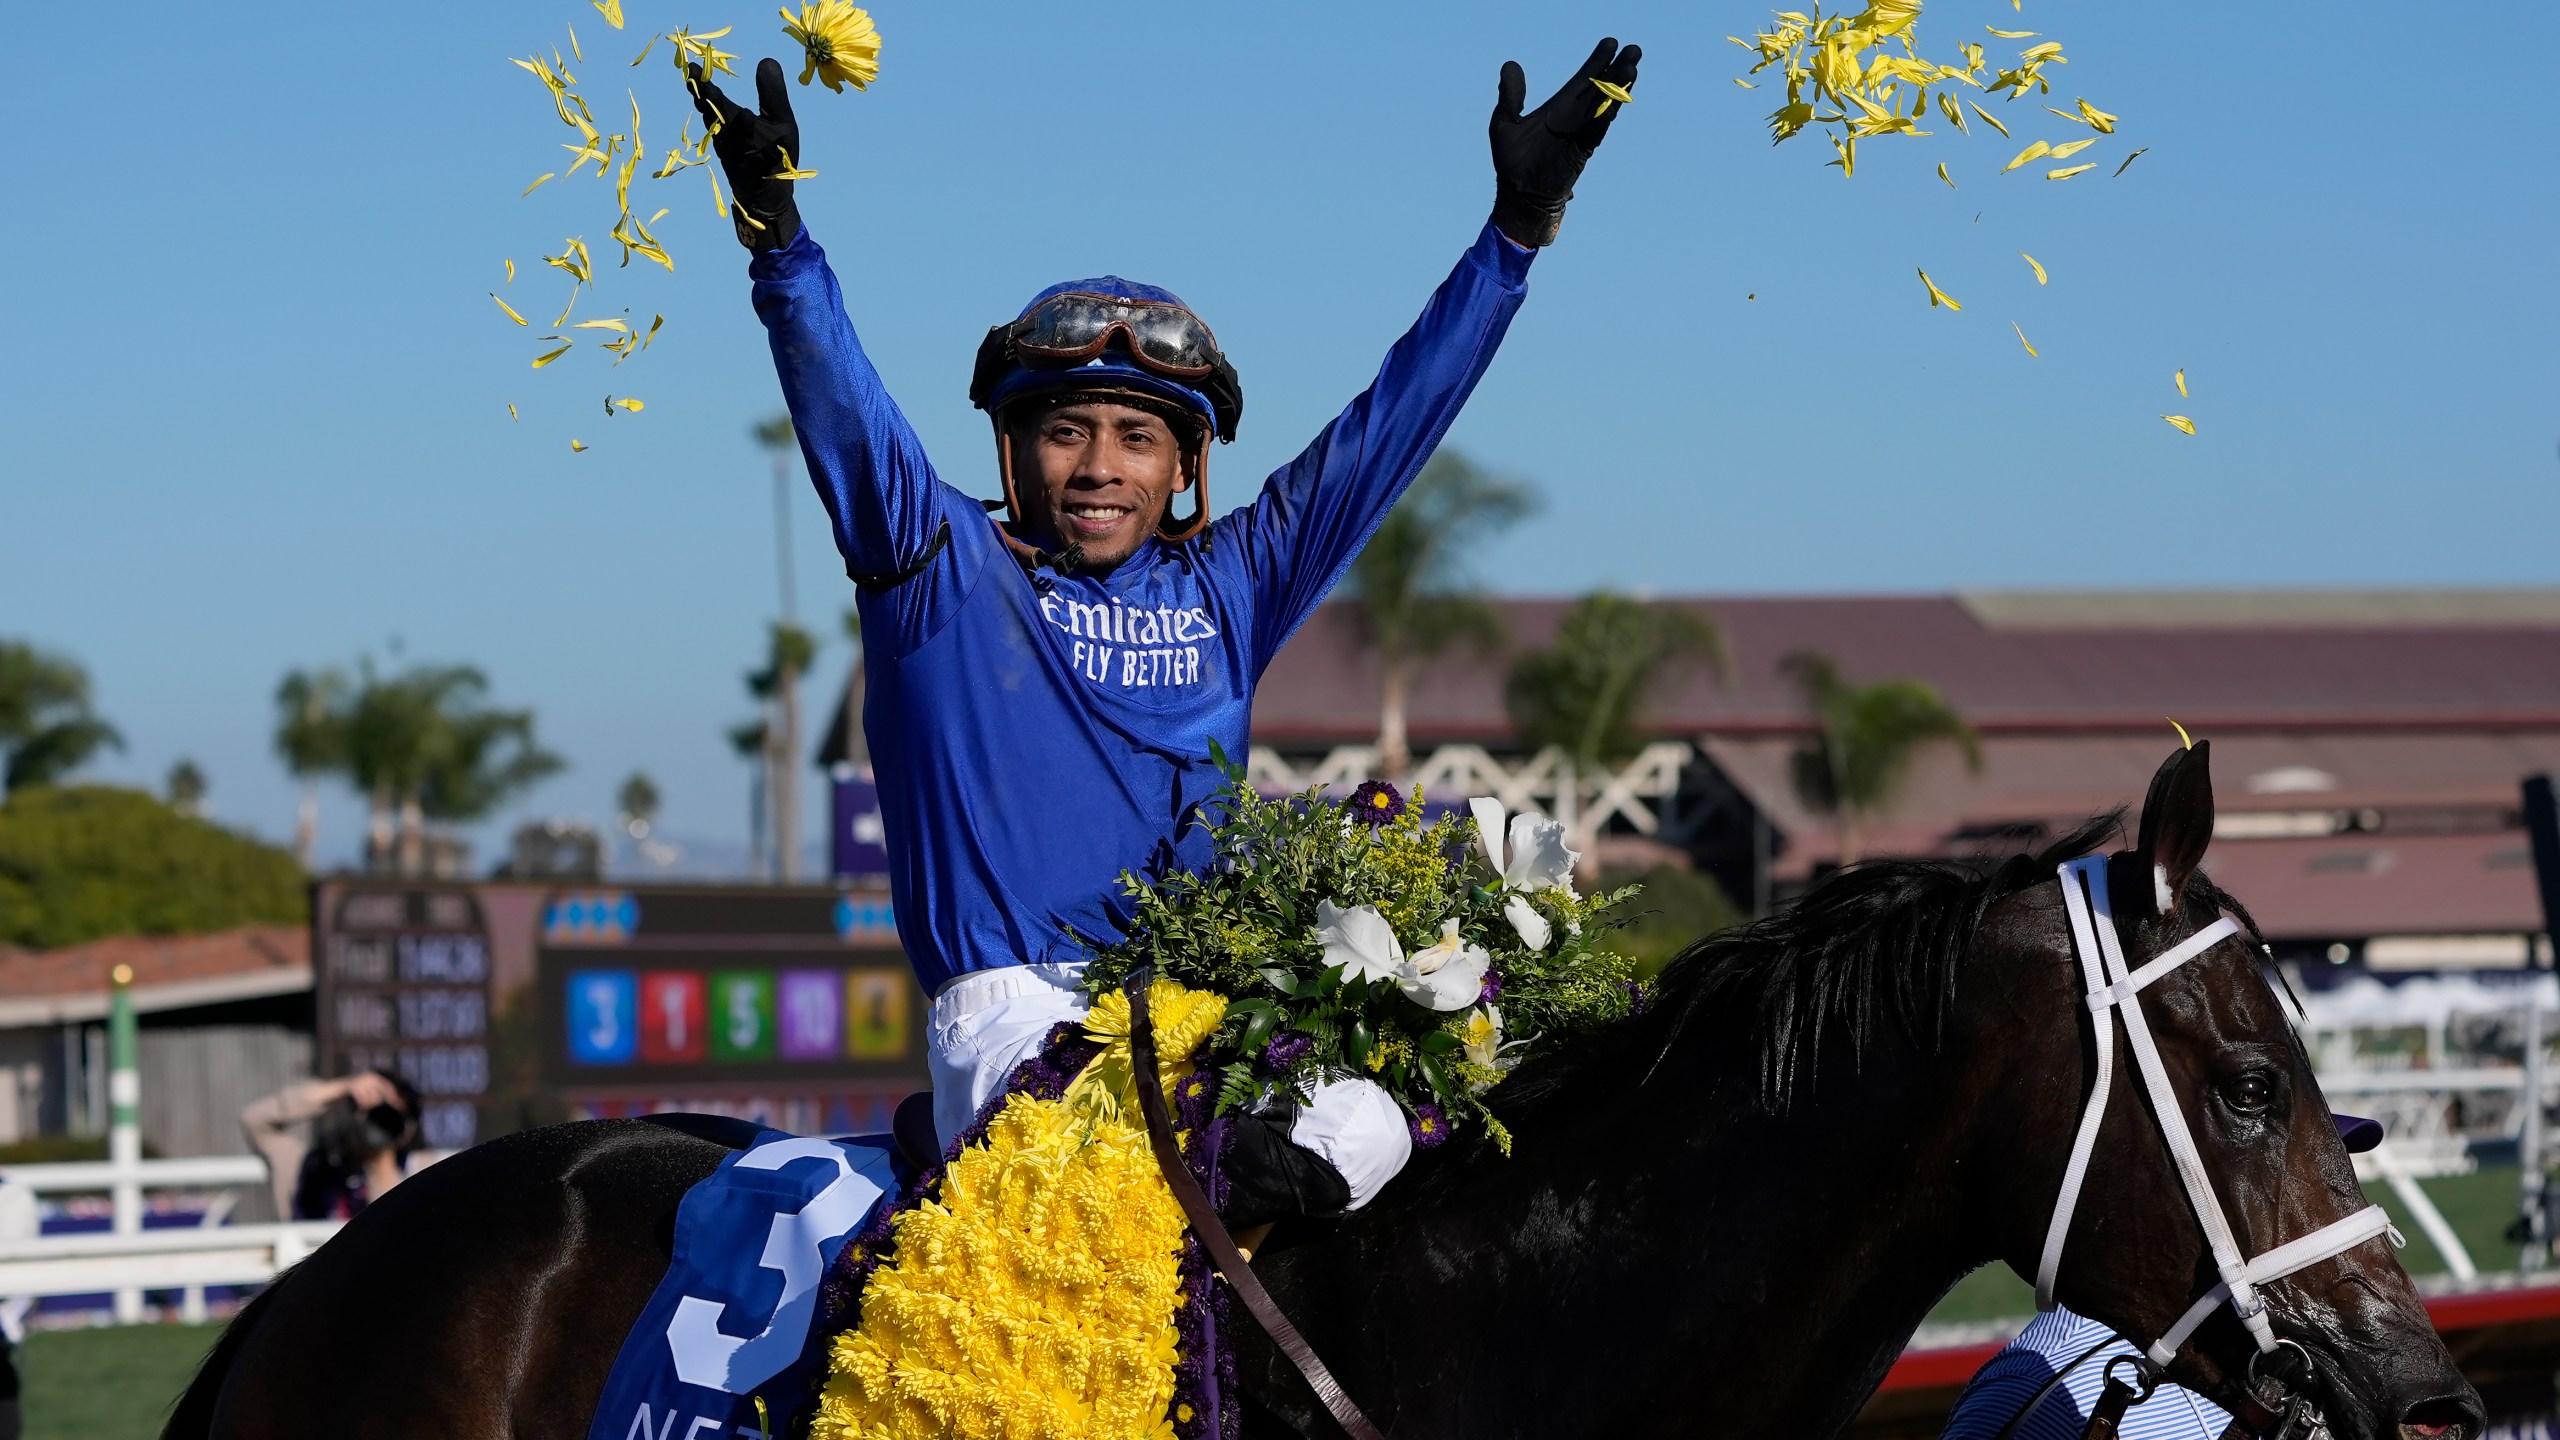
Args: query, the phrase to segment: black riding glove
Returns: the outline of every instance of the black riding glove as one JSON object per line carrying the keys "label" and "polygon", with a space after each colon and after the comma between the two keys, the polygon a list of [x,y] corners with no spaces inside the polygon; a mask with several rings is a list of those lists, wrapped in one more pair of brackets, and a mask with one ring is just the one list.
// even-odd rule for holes
{"label": "black riding glove", "polygon": [[1564,210],[1583,168],[1616,119],[1621,106],[1602,93],[1594,82],[1605,82],[1623,90],[1633,87],[1641,55],[1640,47],[1604,38],[1575,76],[1536,110],[1523,115],[1526,76],[1517,62],[1505,62],[1501,70],[1497,106],[1490,123],[1491,148],[1498,182],[1492,220],[1506,236],[1526,247],[1542,247],[1556,240]]}
{"label": "black riding glove", "polygon": [[755,78],[761,114],[745,110],[727,98],[696,64],[687,71],[696,106],[707,126],[717,127],[712,141],[733,198],[732,215],[739,241],[752,251],[776,250],[789,245],[802,228],[790,180],[773,177],[801,165],[800,138],[781,64],[769,57],[759,63]]}
{"label": "black riding glove", "polygon": [[1232,1231],[1296,1216],[1333,1217],[1347,1212],[1351,1197],[1348,1183],[1326,1160],[1289,1139],[1297,1114],[1297,1105],[1284,1099],[1236,1116],[1232,1147],[1221,1160],[1221,1174],[1230,1182],[1230,1193],[1220,1217]]}

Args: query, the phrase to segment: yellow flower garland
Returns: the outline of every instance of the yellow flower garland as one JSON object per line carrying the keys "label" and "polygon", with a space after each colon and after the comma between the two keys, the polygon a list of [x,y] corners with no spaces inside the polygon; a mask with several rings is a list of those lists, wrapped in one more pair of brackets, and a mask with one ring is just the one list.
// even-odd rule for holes
{"label": "yellow flower garland", "polygon": [[[866,1282],[858,1327],[836,1338],[810,1436],[821,1440],[1170,1440],[1184,1220],[1159,1171],[1133,1104],[1126,1001],[1106,995],[1087,1027],[1108,1045],[1059,1102],[1011,1096],[986,1133],[949,1166],[937,1194],[893,1222],[894,1254]],[[1157,980],[1149,995],[1167,1084],[1224,1016],[1224,998]]]}

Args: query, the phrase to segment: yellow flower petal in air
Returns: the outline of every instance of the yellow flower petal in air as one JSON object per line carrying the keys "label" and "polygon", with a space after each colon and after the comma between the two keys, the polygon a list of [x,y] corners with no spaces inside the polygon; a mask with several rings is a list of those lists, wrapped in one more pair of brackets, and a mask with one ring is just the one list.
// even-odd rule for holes
{"label": "yellow flower petal in air", "polygon": [[2163,414],[2160,418],[2186,435],[2193,436],[2197,433],[2195,424],[2189,417]]}
{"label": "yellow flower petal in air", "polygon": [[2102,134],[2113,133],[2119,116],[2097,109],[2084,99],[2077,99],[2076,104],[2083,120]]}
{"label": "yellow flower petal in air", "polygon": [[796,168],[789,155],[787,148],[776,146],[782,157],[782,169],[774,174],[764,178],[779,180],[799,180],[815,178],[819,172]]}
{"label": "yellow flower petal in air", "polygon": [[645,334],[641,338],[641,348],[645,349],[663,324],[663,315],[655,315],[650,326]]}
{"label": "yellow flower petal in air", "polygon": [[862,91],[876,78],[880,41],[869,12],[842,0],[819,0],[802,6],[796,19],[788,8],[781,11],[786,34],[803,45],[804,63],[800,84],[807,85],[813,76],[839,94],[847,81]]}
{"label": "yellow flower petal in air", "polygon": [[2029,62],[2045,62],[2068,63],[2062,57],[2062,46],[2057,42],[2049,42],[2023,51],[2020,55],[2021,60]]}
{"label": "yellow flower petal in air", "polygon": [[2010,135],[2005,126],[1995,117],[1977,103],[1967,101],[1968,105],[1974,110],[1977,115],[2004,137]]}
{"label": "yellow flower petal in air", "polygon": [[2019,251],[2021,256],[2030,266],[2040,286],[2048,283],[2048,277],[2045,268],[2032,256],[2023,251]]}
{"label": "yellow flower petal in air", "polygon": [[2096,167],[2093,163],[2085,163],[2081,165],[2048,171],[2045,178],[2049,180],[2065,180]]}
{"label": "yellow flower petal in air", "polygon": [[511,258],[506,258],[503,262],[505,267],[506,283],[511,285],[514,277],[515,267]]}
{"label": "yellow flower petal in air", "polygon": [[518,414],[517,407],[512,403],[507,403],[507,408],[513,422],[520,423],[520,415]]}
{"label": "yellow flower petal in air", "polygon": [[507,316],[519,326],[526,326],[529,322],[511,306],[491,292],[490,297]]}
{"label": "yellow flower petal in air", "polygon": [[569,443],[573,453],[582,453],[589,448],[583,441],[572,438]]}
{"label": "yellow flower petal in air", "polygon": [[571,40],[573,56],[583,64],[583,56],[573,25],[569,25],[567,29]]}
{"label": "yellow flower petal in air", "polygon": [[2141,147],[2128,155],[2113,175],[2119,177],[2132,162],[2142,154],[2147,152],[2147,147]]}
{"label": "yellow flower petal in air", "polygon": [[2188,391],[2182,367],[2175,372],[2173,379],[2175,386],[2182,398],[2188,398]]}
{"label": "yellow flower petal in air", "polygon": [[2038,32],[2018,31],[2003,30],[1986,26],[1988,33],[1998,38],[2009,39],[2037,37]]}
{"label": "yellow flower petal in air", "polygon": [[2051,158],[2066,159],[2096,143],[2096,137],[2055,145],[2048,152]]}
{"label": "yellow flower petal in air", "polygon": [[2022,346],[2032,358],[2040,358],[2036,349],[2025,337],[2021,328],[2013,321],[2013,328],[2021,342]]}
{"label": "yellow flower petal in air", "polygon": [[529,185],[520,194],[520,198],[527,196],[542,185],[555,177],[555,173],[545,173]]}
{"label": "yellow flower petal in air", "polygon": [[2047,142],[2039,140],[2029,145],[2003,167],[2003,173],[2007,173],[2049,153],[2051,148]]}
{"label": "yellow flower petal in air", "polygon": [[1961,133],[1970,133],[1961,110],[1950,93],[1942,90],[1935,98],[1938,109]]}
{"label": "yellow flower petal in air", "polygon": [[639,399],[631,397],[623,397],[618,399],[609,399],[609,405],[630,412],[639,412],[645,408],[644,402]]}
{"label": "yellow flower petal in air", "polygon": [[1595,77],[1591,82],[1604,98],[1595,112],[1594,118],[1605,115],[1612,104],[1625,104],[1633,102],[1632,92],[1627,88]]}
{"label": "yellow flower petal in air", "polygon": [[601,329],[627,334],[631,328],[626,322],[617,318],[607,318],[580,322],[572,328]]}
{"label": "yellow flower petal in air", "polygon": [[1951,189],[1957,188],[1950,176],[1945,162],[1940,162],[1937,166],[1938,177]]}
{"label": "yellow flower petal in air", "polygon": [[568,342],[538,357],[531,364],[531,369],[542,369],[574,347],[574,342]]}
{"label": "yellow flower petal in air", "polygon": [[624,27],[621,0],[590,0],[593,6],[613,29],[620,30]]}
{"label": "yellow flower petal in air", "polygon": [[1961,311],[1961,305],[1938,288],[1923,269],[1917,272],[1927,290],[1932,308],[1943,305],[1952,312]]}
{"label": "yellow flower petal in air", "polygon": [[1755,83],[1739,77],[1731,77],[1734,84],[1745,89],[1754,89],[1759,88]]}
{"label": "yellow flower petal in air", "polygon": [[2188,732],[2174,718],[2163,717],[2170,723],[2180,739],[2183,749],[2192,750],[2194,746],[2194,742]]}

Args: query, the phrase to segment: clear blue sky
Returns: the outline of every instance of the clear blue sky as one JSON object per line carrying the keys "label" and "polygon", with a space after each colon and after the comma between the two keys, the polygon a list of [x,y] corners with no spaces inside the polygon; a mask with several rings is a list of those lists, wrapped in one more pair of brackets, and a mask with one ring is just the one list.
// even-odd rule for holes
{"label": "clear blue sky", "polygon": [[[1174,287],[1213,321],[1248,382],[1243,439],[1215,456],[1215,495],[1231,506],[1352,395],[1482,220],[1491,192],[1483,129],[1499,61],[1521,59],[1542,97],[1605,30],[1646,45],[1641,97],[1595,163],[1517,325],[1451,442],[1541,487],[1546,511],[1482,557],[1485,579],[1511,592],[1933,590],[1959,586],[2553,583],[2560,454],[2552,237],[2560,231],[2539,90],[2477,67],[2560,46],[2560,13],[2505,10],[2493,53],[2422,51],[2397,23],[2294,23],[2225,7],[1932,0],[1922,34],[2034,28],[2070,47],[2059,85],[2125,117],[2072,182],[1998,168],[2027,139],[2082,134],[2022,100],[2001,110],[2016,134],[1870,143],[1845,183],[1814,134],[1771,149],[1760,124],[1774,93],[1730,84],[1763,4],[883,4],[883,77],[868,95],[801,91],[805,215],[834,258],[864,337],[949,479],[992,494],[986,426],[963,396],[976,337],[1050,280],[1110,270]],[[738,843],[746,777],[721,732],[751,710],[740,683],[776,603],[768,471],[744,427],[779,404],[736,250],[697,172],[641,189],[679,269],[614,271],[580,313],[666,313],[657,346],[610,377],[590,351],[533,374],[534,343],[483,298],[513,256],[518,308],[547,321],[564,284],[536,258],[573,232],[603,252],[611,201],[591,179],[516,194],[563,155],[540,88],[505,57],[584,38],[583,83],[610,130],[636,87],[654,162],[683,110],[663,57],[623,68],[648,29],[731,24],[747,60],[783,47],[770,4],[630,2],[631,30],[613,37],[581,2],[53,10],[14,31],[22,138],[0,227],[0,630],[77,656],[131,747],[95,773],[152,785],[181,754],[208,769],[218,816],[281,837],[293,791],[267,749],[270,691],[287,667],[385,654],[480,663],[573,765],[510,814],[606,817],[614,785],[636,766],[659,778],[673,833]],[[813,498],[794,513],[802,613],[831,618],[849,599]],[[347,854],[357,810],[334,796],[323,844]],[[605,419],[606,391],[644,397],[646,414]],[[1929,309],[1917,266],[1966,306]]]}

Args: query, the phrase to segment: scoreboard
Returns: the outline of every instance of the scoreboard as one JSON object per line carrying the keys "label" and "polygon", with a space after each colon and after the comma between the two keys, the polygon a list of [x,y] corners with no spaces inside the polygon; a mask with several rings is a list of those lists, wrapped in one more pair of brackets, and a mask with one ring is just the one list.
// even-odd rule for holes
{"label": "scoreboard", "polygon": [[870,892],[761,888],[595,888],[555,891],[542,908],[536,966],[544,1079],[577,1116],[615,1116],[679,1109],[737,1114],[801,1133],[886,1130],[896,1101],[926,1085],[922,1028],[927,1008],[898,942],[886,897]]}

